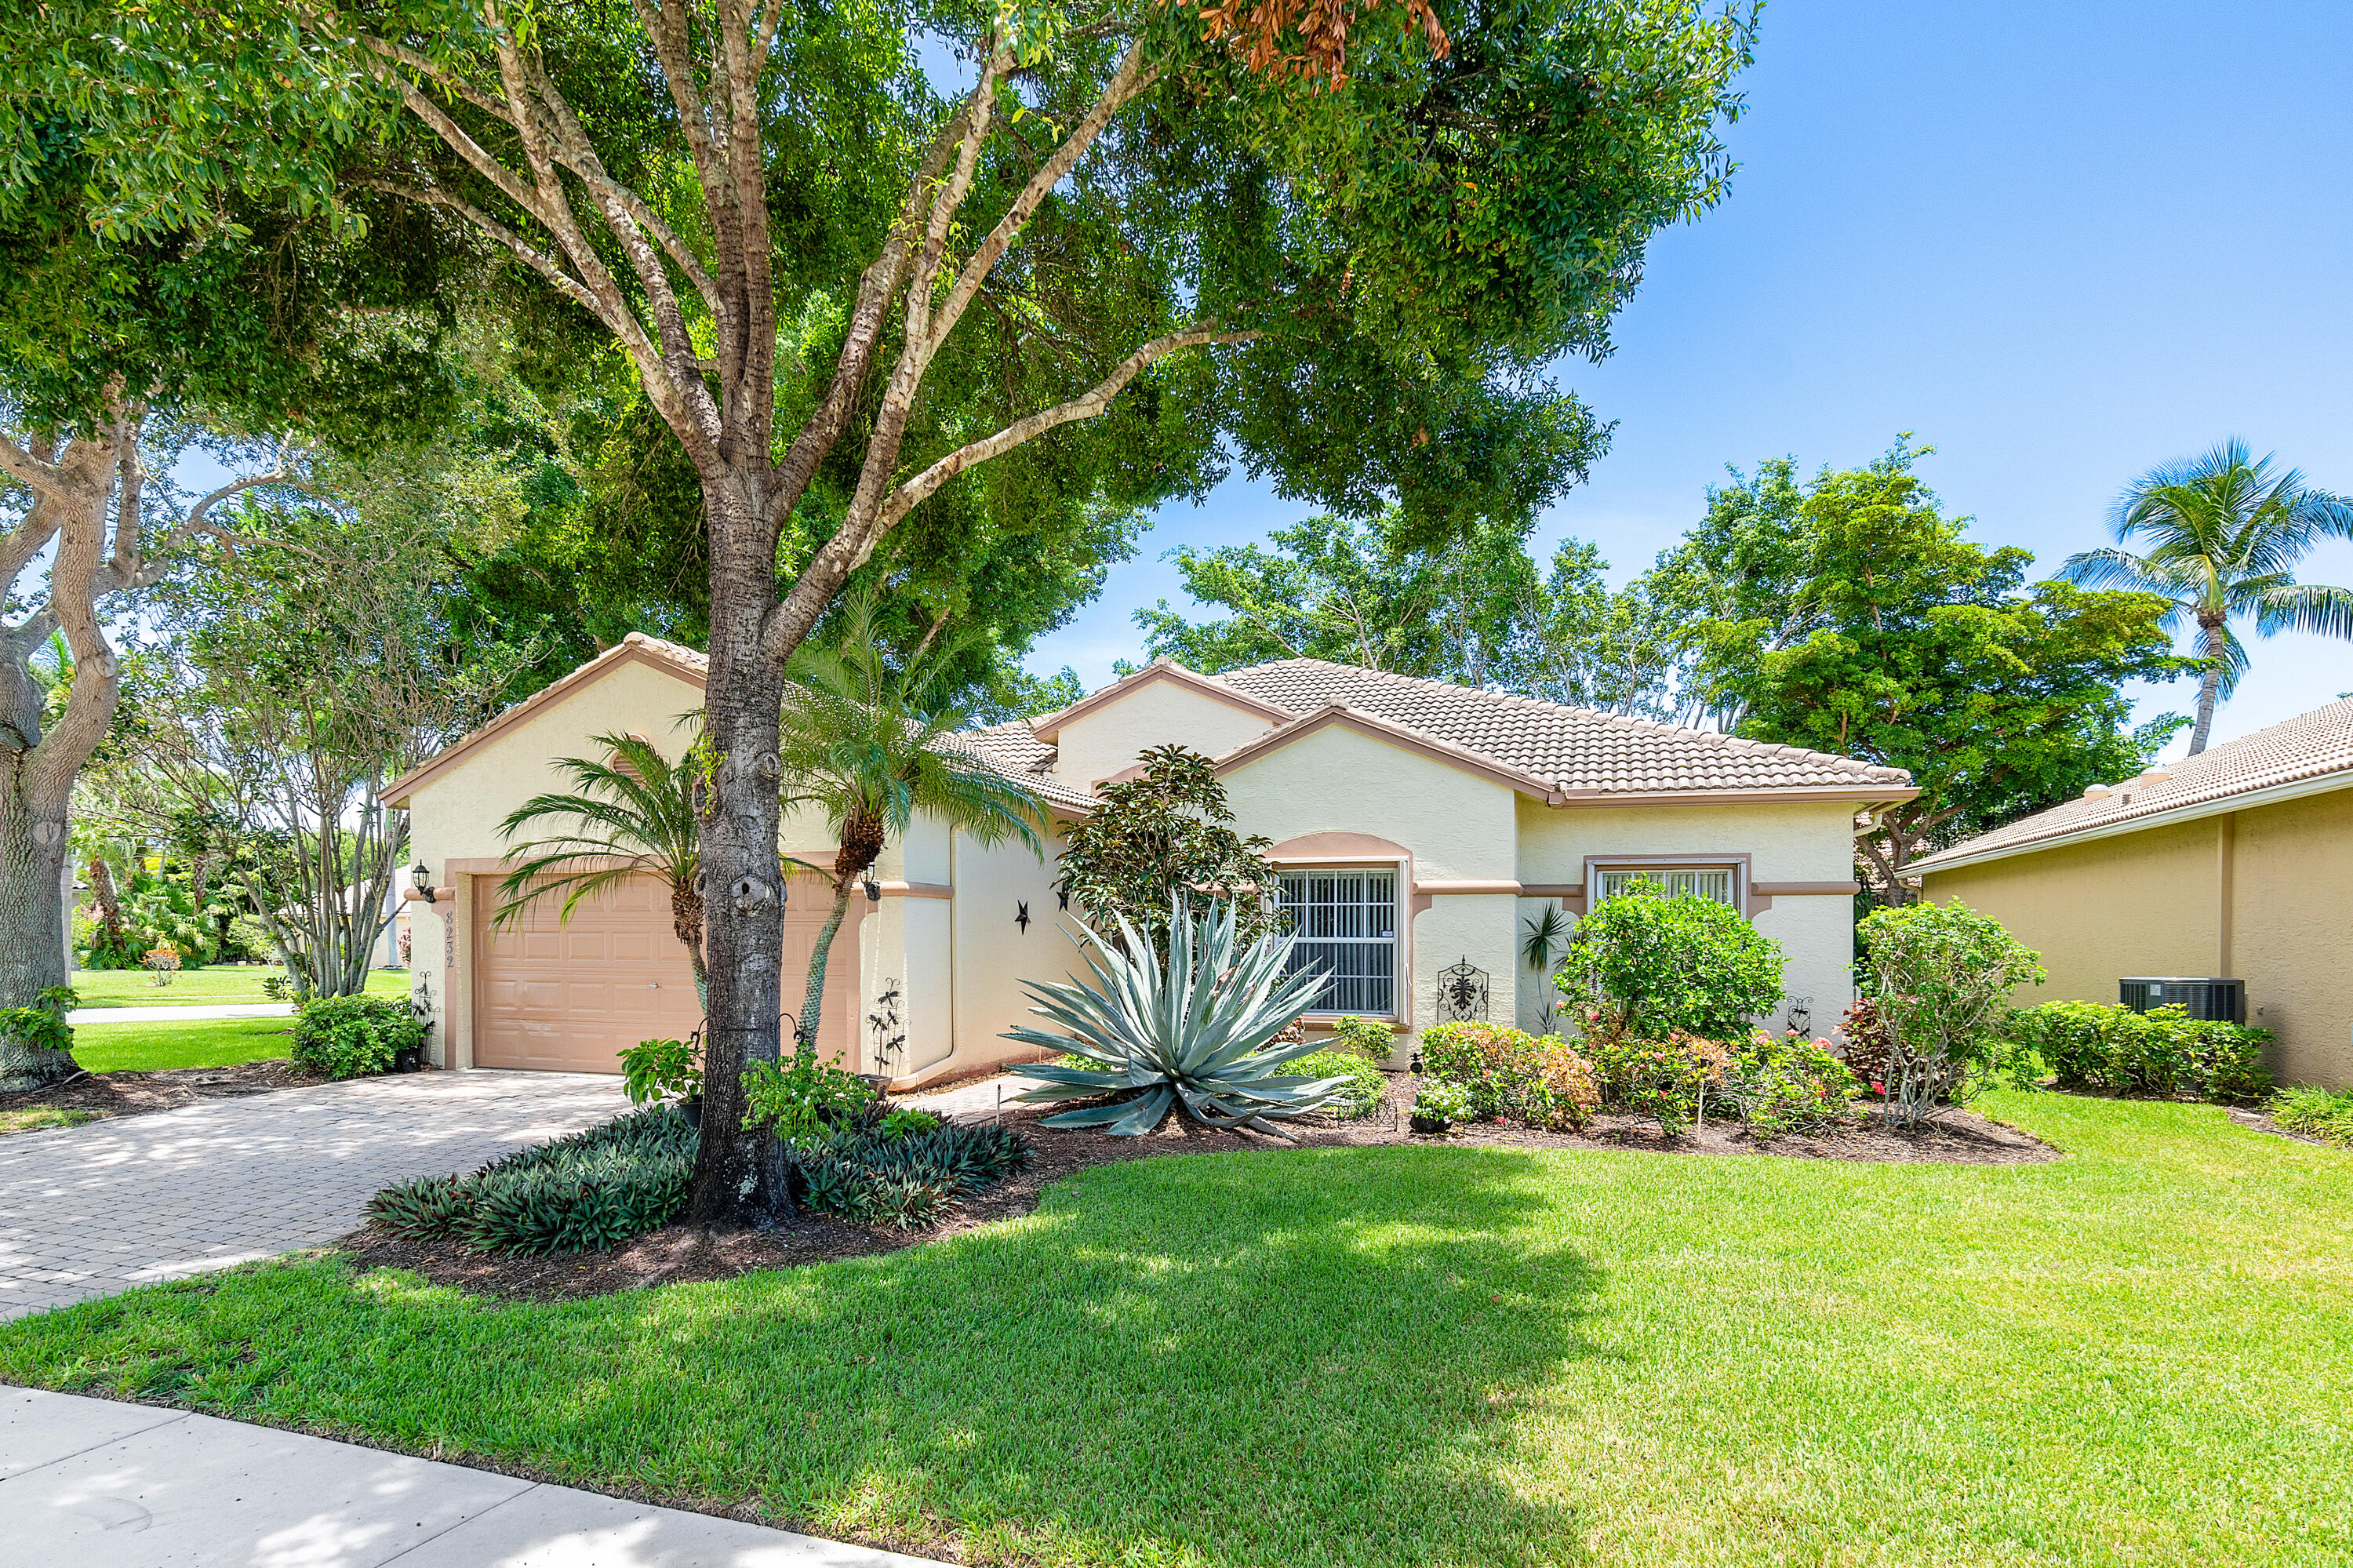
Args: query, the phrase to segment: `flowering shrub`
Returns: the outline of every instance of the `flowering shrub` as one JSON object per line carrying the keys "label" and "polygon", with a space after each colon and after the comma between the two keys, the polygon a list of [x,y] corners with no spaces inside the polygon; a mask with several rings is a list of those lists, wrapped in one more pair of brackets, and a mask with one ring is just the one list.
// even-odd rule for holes
{"label": "flowering shrub", "polygon": [[1420,1133],[1444,1132],[1453,1123],[1473,1119],[1471,1097],[1459,1085],[1438,1081],[1426,1084],[1419,1090],[1411,1110],[1409,1121],[1413,1131]]}
{"label": "flowering shrub", "polygon": [[1543,1128],[1582,1128],[1600,1103],[1600,1086],[1591,1063],[1558,1037],[1532,1035],[1514,1028],[1475,1022],[1437,1024],[1422,1033],[1419,1048],[1427,1075],[1461,1088],[1468,1099],[1470,1117],[1481,1120],[1504,1118]]}
{"label": "flowering shrub", "polygon": [[1556,979],[1557,988],[1607,1035],[1662,1040],[1678,1033],[1720,1039],[1740,1037],[1756,1019],[1772,1012],[1782,996],[1782,948],[1725,904],[1692,895],[1666,895],[1653,883],[1637,882],[1632,892],[1599,902],[1581,922]]}
{"label": "flowering shrub", "polygon": [[1725,1083],[1733,1054],[1715,1042],[1678,1032],[1660,1040],[1634,1036],[1588,1037],[1586,1043],[1599,1079],[1602,1103],[1653,1116],[1666,1137],[1674,1138],[1697,1119],[1710,1093]]}
{"label": "flowering shrub", "polygon": [[1849,1112],[1858,1089],[1856,1076],[1822,1039],[1808,1042],[1798,1035],[1777,1037],[1759,1030],[1733,1050],[1724,1082],[1724,1093],[1757,1139],[1769,1139],[1787,1132],[1838,1120]]}
{"label": "flowering shrub", "polygon": [[1942,905],[1926,902],[1877,910],[1857,927],[1892,1054],[1883,1083],[1888,1117],[1905,1124],[1925,1118],[1938,1103],[1959,1102],[1991,1080],[2006,1054],[1996,1026],[2010,989],[2046,978],[2040,956],[2015,941],[2001,925],[1956,901]]}
{"label": "flowering shrub", "polygon": [[174,945],[167,940],[159,942],[143,954],[142,962],[153,977],[153,983],[160,986],[170,984],[175,972],[182,967],[182,955]]}

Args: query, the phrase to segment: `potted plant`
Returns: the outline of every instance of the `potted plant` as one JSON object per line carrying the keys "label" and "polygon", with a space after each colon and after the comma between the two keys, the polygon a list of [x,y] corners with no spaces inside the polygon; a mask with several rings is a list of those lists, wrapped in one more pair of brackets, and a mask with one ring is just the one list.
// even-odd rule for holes
{"label": "potted plant", "polygon": [[627,1093],[635,1106],[643,1107],[672,1099],[690,1124],[699,1128],[702,1070],[700,1032],[691,1041],[652,1038],[619,1053]]}
{"label": "potted plant", "polygon": [[1472,1107],[1470,1095],[1463,1087],[1449,1083],[1440,1082],[1424,1085],[1418,1093],[1409,1115],[1409,1126],[1412,1132],[1423,1135],[1434,1135],[1445,1133],[1456,1122],[1469,1119]]}

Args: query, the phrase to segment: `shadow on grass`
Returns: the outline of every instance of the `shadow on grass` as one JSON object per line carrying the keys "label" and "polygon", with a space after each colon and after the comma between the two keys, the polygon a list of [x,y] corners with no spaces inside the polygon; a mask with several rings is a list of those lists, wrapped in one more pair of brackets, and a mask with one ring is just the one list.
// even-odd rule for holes
{"label": "shadow on grass", "polygon": [[353,1278],[338,1259],[311,1259],[221,1277],[207,1289],[147,1294],[59,1315],[47,1334],[0,1338],[0,1371],[48,1383],[98,1380],[246,1416],[520,1464],[678,1497],[748,1500],[804,1529],[919,1547],[955,1543],[971,1559],[1135,1563],[1558,1563],[1580,1557],[1578,1521],[1518,1472],[1514,1423],[1527,1393],[1583,1350],[1578,1329],[1600,1279],[1577,1254],[1540,1245],[1534,1221],[1545,1205],[1539,1161],[1518,1151],[1377,1149],[1157,1160],[1089,1171],[1054,1187],[1034,1215],[888,1256],[562,1304],[498,1306],[387,1272]]}

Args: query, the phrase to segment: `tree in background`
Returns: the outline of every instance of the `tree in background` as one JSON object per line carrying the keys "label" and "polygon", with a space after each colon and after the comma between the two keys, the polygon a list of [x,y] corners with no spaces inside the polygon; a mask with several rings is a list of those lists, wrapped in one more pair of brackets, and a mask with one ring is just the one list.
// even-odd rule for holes
{"label": "tree in background", "polygon": [[[2353,537],[2353,503],[2310,486],[2298,470],[2277,470],[2273,454],[2254,461],[2246,443],[2234,438],[2198,458],[2161,465],[2135,481],[2112,510],[2111,523],[2118,546],[2073,555],[2062,570],[2065,578],[2089,587],[2123,588],[2160,596],[2169,605],[2164,622],[2170,630],[2188,619],[2196,627],[2195,648],[2204,665],[2189,756],[2206,749],[2218,701],[2230,697],[2249,664],[2246,651],[2230,624],[2251,615],[2262,635],[2291,630],[2353,640],[2353,589],[2295,582],[2295,565],[2325,536]],[[2139,538],[2147,541],[2140,554],[2123,547]]]}
{"label": "tree in background", "polygon": [[1671,556],[1682,582],[1662,597],[1715,612],[1691,624],[1699,652],[1692,677],[1708,708],[1732,717],[1743,736],[1823,750],[1911,771],[1920,798],[1883,810],[1857,843],[1871,888],[1886,902],[1904,903],[1905,866],[1927,849],[2073,797],[2088,785],[2137,771],[2185,721],[2171,716],[2134,729],[2122,682],[2168,679],[2184,666],[2168,649],[2165,600],[2143,592],[2087,591],[2059,581],[2023,586],[2031,554],[2013,546],[1989,550],[1965,538],[1968,520],[1947,518],[1912,465],[1926,450],[1902,441],[1873,464],[1797,482],[1787,463],[1767,463],[1741,495],[1715,493],[1708,525]]}
{"label": "tree in background", "polygon": [[918,815],[930,816],[987,847],[1012,839],[1040,854],[1048,828],[1043,805],[1032,790],[962,747],[953,737],[969,720],[956,705],[965,641],[953,632],[929,640],[906,657],[894,656],[879,634],[875,594],[866,590],[843,602],[827,641],[806,644],[796,655],[785,694],[780,751],[786,808],[813,807],[837,834],[830,908],[809,958],[797,1036],[801,1054],[813,1052],[819,1026],[828,959],[859,878],[872,867],[892,833],[903,837]]}
{"label": "tree in background", "polygon": [[453,517],[470,514],[466,495],[419,485],[411,463],[389,460],[375,466],[322,461],[310,483],[337,503],[244,507],[234,562],[204,556],[233,546],[212,544],[164,598],[186,682],[173,719],[150,744],[158,769],[233,817],[247,852],[254,907],[304,995],[354,995],[362,990],[408,846],[406,814],[383,800],[385,787],[498,710],[527,652],[481,647],[458,635],[451,609],[459,596],[446,546]]}
{"label": "tree in background", "polygon": [[1165,601],[1134,613],[1150,653],[1210,674],[1281,658],[1309,657],[1620,713],[1658,716],[1673,646],[1654,608],[1637,588],[1612,592],[1602,579],[1608,566],[1590,545],[1566,539],[1541,577],[1525,545],[1526,521],[1487,523],[1441,547],[1416,547],[1404,520],[1389,514],[1364,526],[1326,515],[1271,534],[1270,544],[1171,551],[1190,598],[1228,611],[1227,619],[1192,622]]}
{"label": "tree in background", "polygon": [[1252,942],[1277,930],[1276,871],[1265,854],[1272,841],[1237,834],[1223,788],[1208,758],[1172,744],[1143,751],[1138,777],[1098,785],[1096,809],[1067,828],[1056,886],[1099,938],[1117,945],[1121,920],[1165,949],[1172,919],[1183,902],[1205,896],[1222,898],[1235,906],[1240,941]]}
{"label": "tree in background", "polygon": [[[1222,466],[1220,437],[1288,492],[1366,514],[1392,498],[1435,535],[1544,497],[1590,440],[1591,421],[1540,369],[1565,351],[1606,352],[1608,322],[1636,283],[1648,234],[1719,199],[1729,167],[1716,134],[1749,45],[1749,17],[1683,1],[1553,0],[1497,11],[1401,0],[1396,27],[1370,24],[1374,0],[1333,10],[1030,6],[993,11],[606,5],[518,11],[464,0],[368,5],[54,0],[11,28],[5,47],[25,80],[103,121],[106,157],[90,185],[122,228],[207,228],[223,187],[270,192],[299,211],[348,215],[353,192],[385,193],[461,223],[608,333],[695,475],[711,569],[709,728],[718,760],[703,850],[712,880],[743,892],[711,906],[710,1104],[691,1213],[706,1223],[736,1213],[750,1185],[736,1069],[776,1055],[782,906],[774,857],[785,666],[845,582],[922,503],[981,465],[1082,439],[1179,461],[1171,482],[1204,487]],[[944,98],[914,66],[913,31],[967,50],[974,85]],[[798,540],[820,541],[780,595],[778,571]]]}

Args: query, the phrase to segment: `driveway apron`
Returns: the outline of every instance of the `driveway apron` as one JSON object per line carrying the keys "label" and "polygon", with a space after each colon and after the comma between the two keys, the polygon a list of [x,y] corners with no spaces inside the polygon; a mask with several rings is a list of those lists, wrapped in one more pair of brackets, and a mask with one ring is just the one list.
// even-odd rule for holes
{"label": "driveway apron", "polygon": [[382,1186],[410,1176],[470,1171],[492,1157],[599,1122],[628,1109],[618,1076],[476,1070],[373,1078],[202,1103],[169,1111],[0,1138],[0,1319],[329,1242],[360,1225],[364,1201]]}

